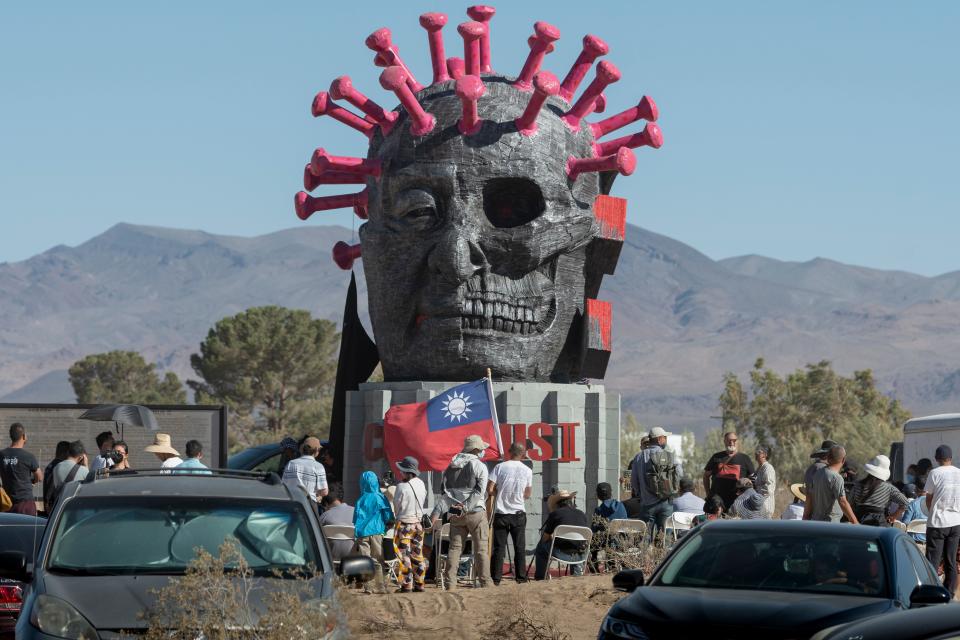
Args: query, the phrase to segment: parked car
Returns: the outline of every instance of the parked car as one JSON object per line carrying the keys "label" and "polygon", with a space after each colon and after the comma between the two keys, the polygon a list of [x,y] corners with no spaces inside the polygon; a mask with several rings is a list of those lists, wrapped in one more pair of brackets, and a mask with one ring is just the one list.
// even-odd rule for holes
{"label": "parked car", "polygon": [[[46,519],[37,517],[12,513],[0,513],[0,558],[9,553],[22,554],[32,562],[43,536]],[[24,585],[21,581],[0,578],[0,639],[13,638],[15,625],[22,606]]]}
{"label": "parked car", "polygon": [[[280,469],[282,462],[282,450],[281,443],[277,442],[248,448],[238,452],[228,458],[227,465],[229,469],[280,473]],[[321,446],[326,447],[330,442],[321,440]]]}
{"label": "parked car", "polygon": [[641,571],[625,571],[614,576],[614,586],[633,593],[612,606],[602,623],[599,640],[628,638],[663,639],[701,638],[708,628],[711,638],[806,638],[823,629],[846,622],[910,608],[950,602],[951,597],[913,541],[898,529],[815,522],[770,520],[712,521],[687,533],[645,584]]}
{"label": "parked car", "polygon": [[951,604],[941,607],[925,607],[862,620],[826,629],[813,636],[810,640],[849,640],[853,638],[860,640],[956,640],[960,635],[960,604]]}
{"label": "parked car", "polygon": [[[320,578],[311,582],[316,601],[323,608],[334,608],[333,563],[318,523],[304,493],[287,489],[274,474],[225,471],[213,471],[211,475],[190,475],[156,471],[140,471],[136,474],[94,478],[66,485],[47,525],[34,568],[30,569],[25,553],[9,552],[0,558],[0,576],[28,583],[16,634],[17,639],[62,638],[116,638],[122,631],[141,634],[147,624],[140,615],[171,576],[182,576],[200,547],[216,555],[225,538],[234,539],[260,586],[294,577],[295,571],[315,568]],[[374,566],[367,557],[341,563],[341,572],[370,579]],[[344,637],[343,625],[334,628],[324,639]]]}

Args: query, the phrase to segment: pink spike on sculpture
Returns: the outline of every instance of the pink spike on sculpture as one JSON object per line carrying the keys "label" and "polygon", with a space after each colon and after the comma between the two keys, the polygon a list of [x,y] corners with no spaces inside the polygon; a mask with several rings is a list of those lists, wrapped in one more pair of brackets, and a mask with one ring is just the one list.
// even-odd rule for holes
{"label": "pink spike on sculpture", "polygon": [[448,19],[446,14],[440,13],[425,13],[420,16],[419,21],[422,27],[427,31],[433,74],[433,83],[445,82],[450,79],[447,68],[443,41],[442,30]]}
{"label": "pink spike on sculpture", "polygon": [[411,120],[410,131],[414,136],[422,136],[432,131],[436,124],[436,118],[424,110],[414,95],[407,82],[407,75],[403,68],[396,66],[390,66],[380,74],[380,84],[385,90],[393,91],[407,112]]}
{"label": "pink spike on sculpture", "polygon": [[604,60],[598,64],[595,78],[580,97],[562,119],[573,131],[579,130],[581,119],[589,112],[595,101],[607,86],[619,80],[621,75],[617,67],[611,62]]}
{"label": "pink spike on sculpture", "polygon": [[594,105],[591,113],[603,113],[606,109],[607,103],[605,94],[601,93],[594,102]]}
{"label": "pink spike on sculpture", "polygon": [[462,104],[462,117],[458,123],[458,130],[465,135],[474,135],[480,130],[482,123],[478,114],[478,100],[485,92],[484,83],[478,75],[464,75],[456,81],[456,93]]}
{"label": "pink spike on sculpture", "polygon": [[648,146],[654,148],[660,148],[663,143],[662,133],[658,125],[654,123],[648,123],[641,132],[594,145],[598,155],[604,156],[615,152],[622,148],[636,148],[642,146]]}
{"label": "pink spike on sculpture", "polygon": [[573,181],[582,173],[587,172],[616,171],[621,175],[631,175],[636,167],[636,159],[634,153],[629,148],[623,147],[611,155],[595,158],[583,158],[579,159],[572,156],[567,161],[567,175]]}
{"label": "pink spike on sculpture", "polygon": [[374,65],[378,67],[384,68],[390,66],[385,59],[380,53],[376,53],[373,59]]}
{"label": "pink spike on sculpture", "polygon": [[315,197],[309,195],[302,190],[295,195],[295,206],[296,214],[301,220],[305,220],[318,211],[353,207],[357,216],[366,219],[367,189],[357,193],[349,194]]}
{"label": "pink spike on sculpture", "polygon": [[610,48],[602,39],[593,35],[588,35],[583,38],[583,47],[581,52],[561,84],[559,95],[566,101],[570,102],[579,85],[596,59],[608,53]]}
{"label": "pink spike on sculpture", "polygon": [[[528,47],[532,47],[537,40],[536,36],[530,36],[527,41]],[[555,46],[552,42],[546,49],[546,54],[554,53],[555,49]]]}
{"label": "pink spike on sculpture", "polygon": [[486,27],[483,23],[474,21],[462,23],[458,26],[458,30],[464,41],[464,50],[465,72],[468,75],[479,76],[481,71],[481,40],[484,36],[486,32]]}
{"label": "pink spike on sculpture", "polygon": [[447,67],[450,77],[454,79],[458,79],[464,75],[465,75],[465,64],[464,60],[458,57],[452,57],[447,59]]}
{"label": "pink spike on sculpture", "polygon": [[336,100],[345,100],[374,119],[383,131],[383,135],[388,135],[394,123],[399,116],[396,112],[385,110],[376,103],[354,88],[350,76],[340,76],[332,82],[329,93]]}
{"label": "pink spike on sculpture", "polygon": [[653,122],[657,120],[659,115],[658,108],[653,99],[646,96],[644,96],[637,105],[605,119],[599,122],[590,124],[589,126],[595,138],[599,138],[609,133],[641,119]]}
{"label": "pink spike on sculpture", "polygon": [[495,8],[487,5],[475,5],[467,8],[467,15],[473,20],[482,23],[486,28],[484,34],[481,39],[480,50],[480,69],[481,73],[492,73],[490,50],[490,44],[489,23],[496,12]]}
{"label": "pink spike on sculpture", "polygon": [[399,56],[398,49],[393,45],[391,31],[387,28],[380,28],[365,39],[366,46],[372,50],[377,52],[387,64],[386,66],[397,66],[403,69],[407,83],[412,92],[417,92],[423,89],[423,85],[419,84],[412,73]]}
{"label": "pink spike on sculpture", "polygon": [[527,136],[534,134],[537,130],[536,120],[546,99],[550,96],[557,95],[560,85],[556,77],[550,72],[543,70],[536,74],[533,81],[534,92],[530,99],[524,112],[514,123],[521,134]]}
{"label": "pink spike on sculpture", "polygon": [[337,266],[343,270],[350,270],[356,260],[361,258],[361,244],[351,245],[339,240],[334,246],[332,250],[332,257]]}
{"label": "pink spike on sculpture", "polygon": [[324,171],[319,176],[313,173],[311,164],[306,164],[304,171],[304,175],[303,182],[305,190],[312,191],[324,184],[366,184],[366,177],[364,174],[343,172],[339,171]]}
{"label": "pink spike on sculpture", "polygon": [[311,172],[315,175],[319,176],[329,171],[342,172],[379,177],[381,172],[381,163],[379,159],[370,159],[354,157],[334,156],[327,153],[325,149],[319,148],[314,151],[311,161]]}
{"label": "pink spike on sculpture", "polygon": [[513,84],[517,88],[526,91],[530,91],[532,87],[531,80],[539,69],[550,45],[560,38],[560,32],[556,27],[541,21],[534,24],[535,35],[531,44],[531,50],[517,79]]}
{"label": "pink spike on sculpture", "polygon": [[327,115],[344,124],[362,133],[369,138],[373,135],[375,128],[373,124],[361,117],[341,107],[333,102],[327,92],[321,91],[315,96],[311,110],[314,117],[318,117],[322,115]]}

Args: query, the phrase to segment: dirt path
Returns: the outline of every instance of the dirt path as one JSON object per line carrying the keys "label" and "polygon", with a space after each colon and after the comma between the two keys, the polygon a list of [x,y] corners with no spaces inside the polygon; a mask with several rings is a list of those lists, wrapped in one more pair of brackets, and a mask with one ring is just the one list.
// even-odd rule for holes
{"label": "dirt path", "polygon": [[534,640],[578,640],[595,638],[601,621],[609,607],[624,594],[612,590],[609,575],[574,577],[518,585],[505,579],[499,587],[480,589],[464,587],[454,592],[443,592],[429,585],[425,593],[373,595],[354,591],[344,595],[344,605],[348,615],[351,637],[359,639],[386,638],[397,640],[435,638],[477,640],[494,638]]}

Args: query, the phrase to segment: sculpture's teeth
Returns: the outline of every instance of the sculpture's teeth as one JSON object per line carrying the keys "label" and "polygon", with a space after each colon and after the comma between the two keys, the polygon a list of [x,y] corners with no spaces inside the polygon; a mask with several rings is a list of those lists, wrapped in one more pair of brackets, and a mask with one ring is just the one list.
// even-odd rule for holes
{"label": "sculpture's teeth", "polygon": [[427,31],[433,74],[433,84],[446,81],[450,78],[447,68],[442,31],[448,20],[447,15],[442,13],[424,13],[419,19],[421,26]]}

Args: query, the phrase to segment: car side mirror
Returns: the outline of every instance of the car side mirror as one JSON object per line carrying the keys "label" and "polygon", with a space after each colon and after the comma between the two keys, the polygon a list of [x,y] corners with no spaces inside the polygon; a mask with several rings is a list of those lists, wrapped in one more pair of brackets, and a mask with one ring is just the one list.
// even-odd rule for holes
{"label": "car side mirror", "polygon": [[376,568],[375,564],[372,558],[360,555],[345,556],[340,560],[339,571],[340,575],[344,577],[355,577],[364,582],[374,579]]}
{"label": "car side mirror", "polygon": [[645,582],[645,578],[642,570],[634,569],[621,571],[614,575],[612,580],[614,589],[619,591],[628,592],[632,592],[637,588],[643,586]]}
{"label": "car side mirror", "polygon": [[910,606],[912,607],[950,603],[952,599],[948,590],[942,586],[938,585],[923,584],[917,586],[910,595]]}
{"label": "car side mirror", "polygon": [[30,578],[27,568],[27,558],[25,554],[19,551],[6,551],[0,553],[0,578],[5,578],[21,582],[29,582]]}

